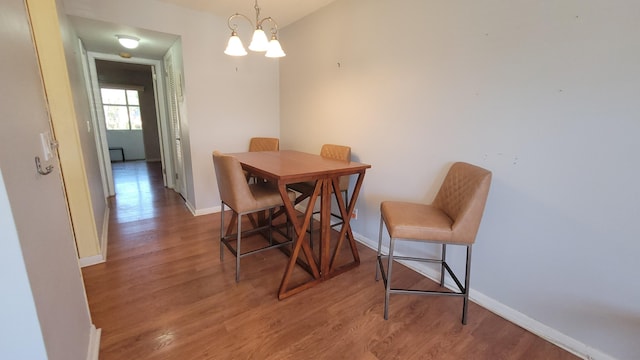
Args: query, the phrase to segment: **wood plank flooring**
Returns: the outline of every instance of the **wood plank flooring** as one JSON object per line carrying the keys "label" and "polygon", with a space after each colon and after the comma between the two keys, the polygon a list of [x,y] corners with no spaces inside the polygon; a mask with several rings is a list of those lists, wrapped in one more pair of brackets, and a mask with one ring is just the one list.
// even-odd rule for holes
{"label": "wood plank flooring", "polygon": [[[113,164],[117,196],[110,200],[110,212],[108,258],[105,263],[83,268],[83,274],[93,322],[102,331],[99,359],[432,359],[578,359],[571,354],[474,304],[470,304],[468,326],[460,323],[461,299],[395,295],[391,297],[389,321],[383,319],[383,284],[375,281],[375,252],[360,245],[361,266],[283,301],[277,300],[277,290],[288,258],[276,249],[244,258],[241,264],[241,282],[234,282],[235,258],[226,250],[224,262],[219,261],[219,214],[194,217],[186,208],[181,197],[172,190],[163,188],[159,163],[127,162]],[[402,266],[394,266],[394,275],[400,276],[405,284],[436,288],[436,284]]]}

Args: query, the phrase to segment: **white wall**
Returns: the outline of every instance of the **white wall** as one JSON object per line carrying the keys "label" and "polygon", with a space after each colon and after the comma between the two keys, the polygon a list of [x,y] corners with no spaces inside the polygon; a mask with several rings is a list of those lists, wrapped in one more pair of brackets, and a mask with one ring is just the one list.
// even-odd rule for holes
{"label": "white wall", "polygon": [[[0,227],[0,242],[10,246],[11,252],[0,251],[0,264],[12,264],[13,272],[3,267],[0,273],[13,277],[9,284],[3,280],[2,295],[3,301],[22,301],[14,307],[9,304],[1,308],[26,316],[17,323],[2,315],[3,340],[17,347],[26,340],[34,341],[24,353],[25,357],[15,356],[12,348],[0,347],[0,359],[22,358],[58,360],[87,359],[92,335],[92,326],[77,258],[73,234],[64,195],[59,163],[56,158],[43,164],[54,166],[51,174],[44,176],[37,173],[34,160],[35,156],[44,157],[39,134],[51,130],[41,80],[24,1],[23,0],[0,1],[0,43],[5,51],[0,52],[0,77],[4,80],[0,86],[0,104],[3,129],[0,133],[0,164],[14,225],[3,223]],[[33,304],[36,311],[39,328],[38,335],[33,322]],[[16,250],[15,235],[11,227],[17,232],[21,255]],[[5,335],[7,326],[14,326],[16,330]],[[6,200],[2,200],[3,208],[2,213],[7,214]],[[31,302],[27,299],[29,295],[25,288],[29,288],[32,296]],[[42,356],[42,340],[47,354]],[[24,270],[18,269],[23,264],[28,280],[24,277]],[[18,331],[23,325],[25,332]]]}
{"label": "white wall", "polygon": [[[138,160],[145,159],[145,151],[143,133],[141,130],[113,130],[111,131],[107,131],[107,140],[110,147],[114,148],[119,147],[123,148],[125,160],[129,161],[132,160]],[[109,152],[112,161],[122,161],[122,153],[118,150],[112,150]]]}
{"label": "white wall", "polygon": [[[640,122],[640,49],[638,45],[640,4],[636,1],[509,1],[339,0],[283,30],[279,39],[288,52],[280,67],[281,147],[317,152],[323,142],[352,145],[354,159],[373,165],[365,178],[353,229],[367,238],[377,241],[380,201],[390,199],[430,202],[451,162],[461,159],[493,170],[494,177],[485,215],[474,249],[472,289],[579,342],[592,355],[631,359],[640,353],[640,289],[635,278],[640,231],[640,191],[637,187]],[[462,252],[455,252],[452,257],[461,266]]]}
{"label": "white wall", "polygon": [[0,172],[0,231],[3,239],[0,243],[0,252],[3,256],[0,262],[0,286],[3,290],[3,295],[0,299],[0,317],[4,321],[0,321],[0,355],[8,359],[46,359],[46,351],[31,290],[16,228],[4,184],[1,170]]}
{"label": "white wall", "polygon": [[240,151],[247,149],[250,138],[254,136],[277,136],[279,132],[278,61],[254,54],[239,59],[226,56],[223,52],[229,33],[225,18],[189,10],[159,1],[149,0],[130,1],[126,0],[103,1],[95,0],[64,0],[65,10],[68,14],[178,35],[181,39],[184,70],[185,102],[187,118],[182,130],[189,135],[183,142],[189,146],[185,149],[186,185],[189,190],[186,200],[197,213],[213,211],[220,203],[210,152],[216,149],[227,152]]}

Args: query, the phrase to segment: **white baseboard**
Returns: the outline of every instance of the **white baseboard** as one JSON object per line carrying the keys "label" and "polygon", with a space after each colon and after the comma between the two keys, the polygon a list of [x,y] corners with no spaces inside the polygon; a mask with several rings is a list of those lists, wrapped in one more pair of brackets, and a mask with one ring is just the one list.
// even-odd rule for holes
{"label": "white baseboard", "polygon": [[107,257],[108,243],[108,233],[110,214],[110,209],[108,205],[107,203],[104,215],[102,231],[101,242],[101,250],[103,258],[106,262]]}
{"label": "white baseboard", "polygon": [[189,201],[185,199],[185,205],[190,212],[195,216],[196,215],[196,211],[194,207],[189,203]]}
{"label": "white baseboard", "polygon": [[99,360],[99,353],[101,333],[101,329],[96,329],[95,325],[91,324],[90,333],[89,346],[87,356],[87,360]]}
{"label": "white baseboard", "polygon": [[217,206],[209,208],[201,209],[197,210],[193,209],[187,205],[189,209],[192,213],[194,216],[198,216],[210,214],[217,213],[221,211],[221,206]]}
{"label": "white baseboard", "polygon": [[105,262],[105,258],[101,255],[103,254],[99,254],[93,256],[80,258],[79,261],[80,268],[90,266]]}
{"label": "white baseboard", "polygon": [[110,210],[107,204],[106,209],[104,215],[102,231],[101,238],[100,242],[101,242],[100,248],[101,252],[100,254],[88,257],[80,258],[79,263],[80,267],[85,267],[105,262],[107,257],[108,239],[108,227],[110,214]]}
{"label": "white baseboard", "polygon": [[[470,288],[469,291],[469,297],[471,301],[503,318],[552,343],[581,358],[591,360],[616,360],[615,358],[591,347],[521,313],[509,307],[482,293]],[[423,264],[401,261],[402,264],[427,277],[436,282],[440,282],[440,272]],[[378,241],[374,241],[360,234],[353,232],[355,238],[359,242],[377,252]],[[448,282],[444,284],[448,288],[457,290],[457,286],[453,283]],[[388,247],[383,245],[383,252],[388,254]]]}

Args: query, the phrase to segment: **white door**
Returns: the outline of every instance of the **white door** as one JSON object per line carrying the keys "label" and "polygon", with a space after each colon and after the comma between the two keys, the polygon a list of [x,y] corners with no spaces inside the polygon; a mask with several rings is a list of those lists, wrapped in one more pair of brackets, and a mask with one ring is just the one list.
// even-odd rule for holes
{"label": "white door", "polygon": [[184,170],[182,149],[181,140],[181,136],[180,113],[178,109],[178,103],[181,99],[181,85],[178,83],[180,74],[175,72],[171,54],[168,54],[165,58],[164,62],[166,71],[169,102],[170,112],[169,110],[171,133],[174,145],[173,145],[175,172],[175,190],[181,194],[186,199],[184,184]]}
{"label": "white door", "polygon": [[153,87],[157,122],[157,126],[159,139],[158,138],[159,144],[160,152],[162,168],[163,182],[164,186],[167,187],[167,168],[164,141],[165,136],[163,133],[162,118],[160,112],[159,100],[158,93],[158,86],[156,66],[152,64],[151,68],[153,81]]}

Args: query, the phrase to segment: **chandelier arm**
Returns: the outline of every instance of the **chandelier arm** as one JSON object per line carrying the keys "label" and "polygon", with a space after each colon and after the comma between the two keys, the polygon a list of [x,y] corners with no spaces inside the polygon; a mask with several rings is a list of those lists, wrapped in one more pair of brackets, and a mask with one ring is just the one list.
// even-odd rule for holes
{"label": "chandelier arm", "polygon": [[270,21],[273,25],[270,30],[272,34],[277,34],[278,28],[277,22],[272,18],[270,17],[266,17],[259,21],[257,24],[260,27],[262,27],[262,23],[266,21]]}
{"label": "chandelier arm", "polygon": [[251,25],[253,28],[253,23],[251,19],[245,15],[244,14],[236,13],[235,13],[228,18],[228,26],[232,31],[236,31],[238,28],[238,24],[236,23],[232,23],[232,20],[237,17],[239,17],[243,18],[248,21]]}

